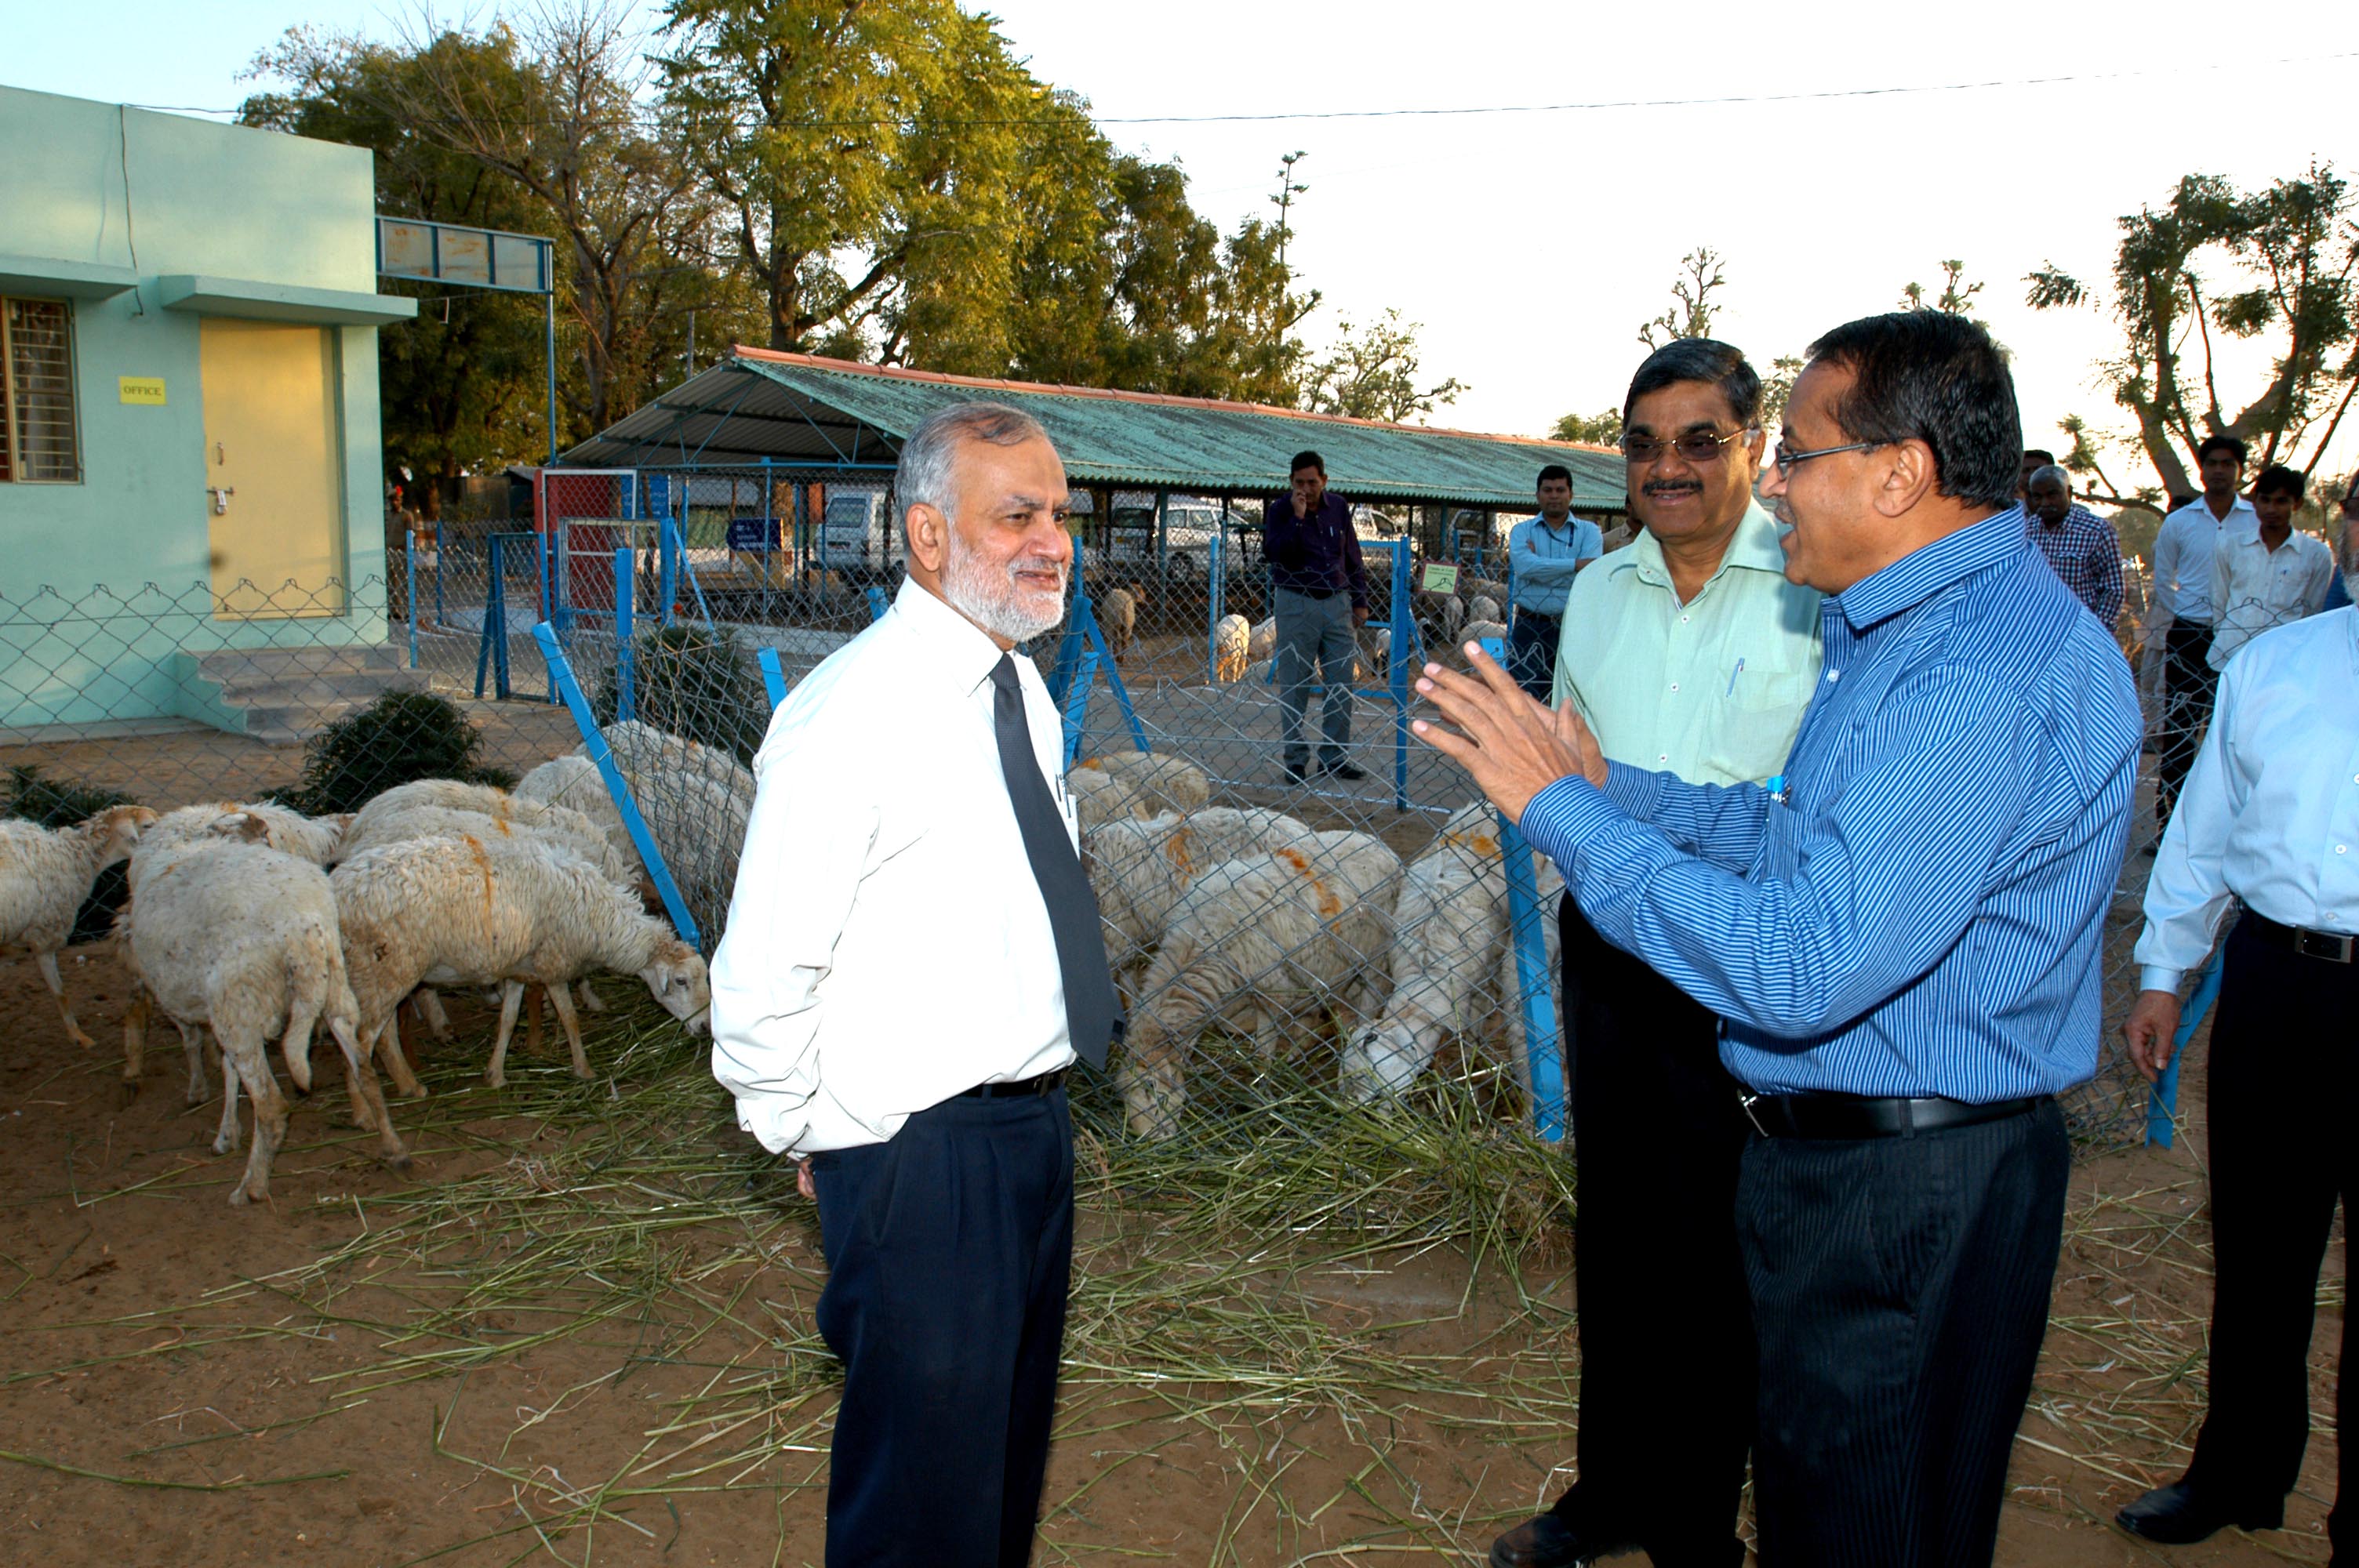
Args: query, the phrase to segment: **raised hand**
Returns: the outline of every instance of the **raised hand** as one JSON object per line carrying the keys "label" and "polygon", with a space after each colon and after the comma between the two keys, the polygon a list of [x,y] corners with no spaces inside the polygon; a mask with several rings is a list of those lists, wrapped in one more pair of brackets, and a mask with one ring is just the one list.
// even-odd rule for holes
{"label": "raised hand", "polygon": [[1499,665],[1473,642],[1465,644],[1473,674],[1463,676],[1429,663],[1417,687],[1455,730],[1424,719],[1413,721],[1412,732],[1462,765],[1489,799],[1513,820],[1519,820],[1532,797],[1560,778],[1578,773],[1602,787],[1606,778],[1605,760],[1592,732],[1569,701],[1554,711],[1522,690]]}

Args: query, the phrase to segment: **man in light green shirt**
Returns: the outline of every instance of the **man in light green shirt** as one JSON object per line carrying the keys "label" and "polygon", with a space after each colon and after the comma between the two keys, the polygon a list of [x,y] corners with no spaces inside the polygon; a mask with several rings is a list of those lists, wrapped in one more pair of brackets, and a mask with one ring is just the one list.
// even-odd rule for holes
{"label": "man in light green shirt", "polygon": [[[1737,1167],[1746,1131],[1735,1085],[1720,1065],[1716,1018],[1636,958],[1603,941],[1568,897],[1562,907],[1564,989],[1582,1199],[1574,1218],[1582,1360],[1577,1481],[1549,1512],[1501,1536],[1490,1554],[1495,1568],[1567,1568],[1611,1552],[1642,1545],[1658,1565],[1741,1565],[1745,1552],[1734,1529],[1753,1427],[1756,1379],[1750,1318],[1734,1223]],[[1553,697],[1574,702],[1610,758],[1697,783],[1762,782],[1781,773],[1821,667],[1818,593],[1785,580],[1777,524],[1753,497],[1763,452],[1759,378],[1735,349],[1710,340],[1680,340],[1654,352],[1636,373],[1625,405],[1624,449],[1637,538],[1583,570],[1569,590]]]}

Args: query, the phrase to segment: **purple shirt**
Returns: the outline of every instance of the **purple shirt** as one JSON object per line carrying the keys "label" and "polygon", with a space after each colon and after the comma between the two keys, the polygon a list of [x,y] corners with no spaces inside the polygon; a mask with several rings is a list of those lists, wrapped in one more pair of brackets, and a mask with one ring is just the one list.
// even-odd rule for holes
{"label": "purple shirt", "polygon": [[1297,518],[1290,493],[1272,498],[1265,505],[1263,550],[1271,568],[1273,588],[1321,598],[1348,590],[1355,608],[1368,609],[1370,602],[1365,572],[1349,504],[1331,491],[1310,518]]}

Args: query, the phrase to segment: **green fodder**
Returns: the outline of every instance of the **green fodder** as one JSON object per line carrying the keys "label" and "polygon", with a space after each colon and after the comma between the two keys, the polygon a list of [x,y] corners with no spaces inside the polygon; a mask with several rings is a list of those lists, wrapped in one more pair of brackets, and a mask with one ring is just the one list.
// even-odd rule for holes
{"label": "green fodder", "polygon": [[[0,816],[28,820],[49,829],[75,825],[116,806],[138,804],[135,797],[123,792],[71,781],[54,780],[42,776],[38,765],[10,765],[5,797],[0,799]],[[101,871],[88,898],[78,912],[69,942],[70,946],[102,939],[111,933],[115,916],[128,898],[125,867],[121,862]]]}
{"label": "green fodder", "polygon": [[451,779],[512,788],[517,778],[513,772],[482,763],[483,735],[451,699],[427,691],[392,691],[322,730],[306,743],[303,771],[296,785],[268,796],[311,816],[356,811],[373,796],[395,785],[425,779]]}
{"label": "green fodder", "polygon": [[[749,765],[762,742],[771,713],[766,691],[750,650],[733,629],[682,622],[633,639],[634,718],[669,733],[714,748]],[[618,714],[619,667],[603,671],[592,698],[594,714],[601,726],[614,721]]]}

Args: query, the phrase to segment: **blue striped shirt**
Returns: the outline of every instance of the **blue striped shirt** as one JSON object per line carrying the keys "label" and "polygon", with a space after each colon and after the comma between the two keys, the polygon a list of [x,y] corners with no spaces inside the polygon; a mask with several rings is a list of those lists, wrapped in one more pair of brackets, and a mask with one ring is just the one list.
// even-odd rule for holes
{"label": "blue striped shirt", "polygon": [[1821,603],[1825,667],[1788,762],[1782,800],[1757,785],[1702,786],[1616,763],[1603,792],[1577,775],[1553,783],[1527,806],[1522,830],[1560,867],[1591,923],[1723,1017],[1723,1061],[1756,1091],[1947,1097],[1975,1103],[2060,1090],[2093,1076],[2101,1028],[2102,925],[2123,860],[2142,731],[2134,688],[2118,648],[2026,539],[2021,510],[2008,510],[1932,542]]}

